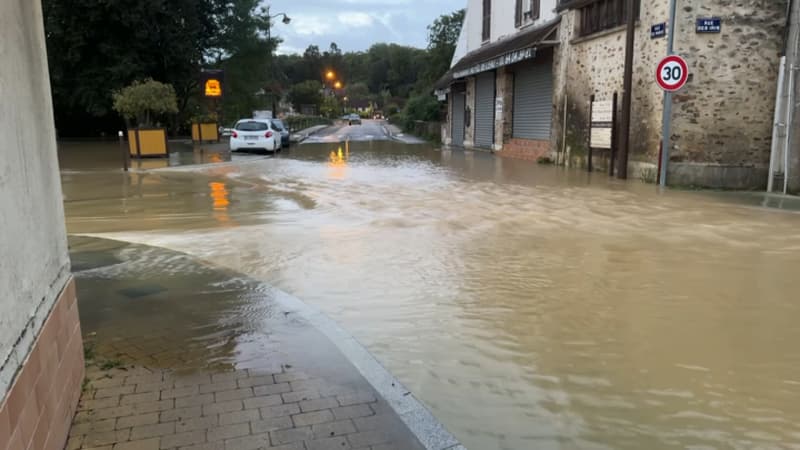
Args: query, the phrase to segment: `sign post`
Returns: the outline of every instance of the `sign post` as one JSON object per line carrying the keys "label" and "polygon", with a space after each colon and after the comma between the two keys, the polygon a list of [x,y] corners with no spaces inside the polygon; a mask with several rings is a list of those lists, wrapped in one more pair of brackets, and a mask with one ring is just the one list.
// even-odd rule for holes
{"label": "sign post", "polygon": [[[662,124],[662,147],[659,176],[659,183],[661,187],[666,187],[667,169],[669,159],[672,104],[672,93],[682,87],[688,79],[688,67],[683,59],[673,55],[676,6],[676,0],[670,0],[669,20],[667,32],[667,57],[659,64],[656,76],[658,82],[664,89],[664,94]],[[676,64],[683,71],[679,73],[675,71]],[[662,83],[666,83],[671,88],[665,88]]]}

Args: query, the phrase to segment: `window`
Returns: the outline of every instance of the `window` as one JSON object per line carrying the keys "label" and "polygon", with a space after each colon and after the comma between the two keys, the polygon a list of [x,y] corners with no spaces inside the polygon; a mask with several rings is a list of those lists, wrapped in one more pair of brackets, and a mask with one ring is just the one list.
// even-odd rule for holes
{"label": "window", "polygon": [[516,0],[515,21],[515,26],[518,27],[531,23],[540,17],[540,0]]}
{"label": "window", "polygon": [[268,130],[268,127],[267,123],[254,121],[249,121],[245,122],[241,122],[236,125],[236,130],[241,131],[261,131]]}
{"label": "window", "polygon": [[491,0],[483,0],[482,35],[482,40],[487,42],[490,38],[491,34]]}
{"label": "window", "polygon": [[[626,0],[599,0],[580,8],[580,26],[579,35],[584,36],[620,26],[625,24],[627,19]],[[636,18],[639,19],[640,7],[640,0],[636,0],[634,4],[634,13]]]}

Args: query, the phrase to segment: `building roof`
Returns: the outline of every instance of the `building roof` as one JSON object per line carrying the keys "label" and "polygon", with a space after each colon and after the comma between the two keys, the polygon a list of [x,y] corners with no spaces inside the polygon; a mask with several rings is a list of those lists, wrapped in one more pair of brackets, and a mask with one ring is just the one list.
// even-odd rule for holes
{"label": "building roof", "polygon": [[454,80],[525,60],[535,58],[537,48],[550,47],[556,45],[555,41],[547,39],[554,37],[561,18],[557,18],[538,27],[525,30],[490,44],[481,47],[467,54],[461,59],[444,75],[435,83],[434,88],[438,90],[446,89]]}

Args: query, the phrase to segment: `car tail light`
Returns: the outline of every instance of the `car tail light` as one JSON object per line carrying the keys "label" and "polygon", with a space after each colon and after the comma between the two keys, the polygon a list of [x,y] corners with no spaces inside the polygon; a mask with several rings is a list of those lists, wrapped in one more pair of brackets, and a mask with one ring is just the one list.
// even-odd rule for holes
{"label": "car tail light", "polygon": [[232,137],[234,138],[238,138],[238,134],[234,131],[232,133]]}
{"label": "car tail light", "polygon": [[272,131],[267,131],[265,135],[266,138],[271,138],[273,135]]}

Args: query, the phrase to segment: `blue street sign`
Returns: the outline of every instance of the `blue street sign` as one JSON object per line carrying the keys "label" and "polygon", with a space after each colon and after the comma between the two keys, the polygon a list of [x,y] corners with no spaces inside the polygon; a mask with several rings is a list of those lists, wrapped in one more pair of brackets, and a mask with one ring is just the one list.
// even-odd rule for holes
{"label": "blue street sign", "polygon": [[721,33],[721,18],[713,17],[711,18],[698,18],[696,21],[696,33]]}
{"label": "blue street sign", "polygon": [[653,39],[664,37],[666,36],[666,23],[660,23],[651,26],[650,36],[652,40]]}

